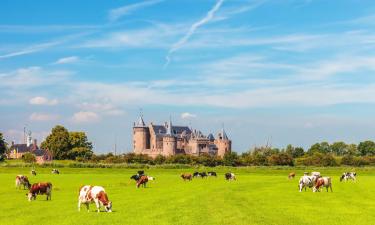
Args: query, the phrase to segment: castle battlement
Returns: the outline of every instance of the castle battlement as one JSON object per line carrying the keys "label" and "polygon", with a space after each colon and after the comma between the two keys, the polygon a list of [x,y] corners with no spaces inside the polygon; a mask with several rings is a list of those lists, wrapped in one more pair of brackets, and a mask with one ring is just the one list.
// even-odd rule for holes
{"label": "castle battlement", "polygon": [[205,153],[222,157],[227,152],[231,152],[231,141],[228,137],[224,129],[219,132],[216,137],[212,134],[205,136],[201,131],[193,130],[187,126],[174,126],[170,120],[163,125],[156,125],[152,123],[147,126],[141,115],[136,123],[133,124],[133,151],[137,154],[146,154],[152,157],[156,157],[158,155],[169,156],[179,154],[198,155]]}

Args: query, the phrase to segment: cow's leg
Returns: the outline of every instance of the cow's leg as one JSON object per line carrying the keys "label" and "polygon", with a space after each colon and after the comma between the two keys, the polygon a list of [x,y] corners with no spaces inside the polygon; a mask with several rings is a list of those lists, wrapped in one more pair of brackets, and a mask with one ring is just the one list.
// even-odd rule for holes
{"label": "cow's leg", "polygon": [[78,210],[80,213],[81,205],[81,201],[79,197],[78,204]]}
{"label": "cow's leg", "polygon": [[[332,189],[332,185],[331,184],[329,185],[330,187],[331,192],[333,192]],[[327,190],[328,192],[328,187]]]}
{"label": "cow's leg", "polygon": [[98,199],[96,199],[94,200],[97,208],[97,211],[99,214],[100,210],[100,204]]}

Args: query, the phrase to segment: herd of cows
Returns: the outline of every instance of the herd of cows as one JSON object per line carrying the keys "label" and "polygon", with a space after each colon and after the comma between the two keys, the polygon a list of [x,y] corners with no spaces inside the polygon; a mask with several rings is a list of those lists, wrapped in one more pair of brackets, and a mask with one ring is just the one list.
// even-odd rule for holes
{"label": "herd of cows", "polygon": [[[323,177],[320,172],[313,172],[310,174],[306,172],[305,172],[303,176],[299,179],[298,188],[301,193],[304,188],[306,192],[307,187],[312,188],[313,193],[314,192],[318,192],[324,187],[325,187],[327,192],[328,192],[329,188],[332,193],[332,179],[329,177]],[[358,175],[354,172],[345,172],[341,175],[340,179],[340,183],[342,180],[346,181],[350,179],[354,181],[356,181],[356,176]],[[293,172],[288,175],[288,179],[292,179],[295,177],[295,173]]]}
{"label": "herd of cows", "polygon": [[[80,211],[82,204],[86,205],[87,210],[89,211],[89,204],[95,203],[98,212],[100,212],[100,207],[104,208],[106,212],[112,212],[112,202],[108,200],[108,196],[104,188],[100,186],[85,185],[85,186],[80,187],[78,199],[78,211]],[[29,201],[35,200],[37,195],[47,195],[47,200],[51,200],[52,184],[49,182],[42,182],[31,184],[27,176],[21,175],[17,175],[15,180],[16,188],[20,189],[22,187],[30,191],[25,195],[27,195]],[[321,176],[321,172],[314,172],[310,173],[305,172],[303,176],[299,179],[298,188],[301,193],[303,189],[312,188],[312,192],[319,192],[324,187],[332,192],[332,181],[330,177]],[[136,181],[136,187],[146,187],[147,182],[151,180],[155,180],[155,178],[147,175],[141,170],[129,178]],[[198,178],[217,177],[217,173],[212,171],[210,172],[194,172],[193,174],[187,173],[182,174],[181,177],[184,181],[190,181],[194,178]],[[346,181],[350,179],[356,181],[356,172],[344,172],[340,178],[340,181]],[[226,173],[224,176],[227,181],[236,180],[236,177],[234,173]],[[296,175],[293,171],[288,176],[289,179],[294,179]],[[53,174],[60,174],[59,170],[54,169],[50,172]],[[32,169],[31,174],[36,176],[36,171]]]}

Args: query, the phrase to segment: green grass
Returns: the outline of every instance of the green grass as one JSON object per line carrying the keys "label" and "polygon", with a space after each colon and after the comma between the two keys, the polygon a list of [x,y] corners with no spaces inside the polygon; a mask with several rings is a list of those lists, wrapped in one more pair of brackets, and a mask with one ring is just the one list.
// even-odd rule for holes
{"label": "green grass", "polygon": [[[48,181],[53,183],[52,201],[46,201],[44,196],[38,196],[36,201],[28,202],[25,195],[27,191],[14,189],[14,181],[17,174],[29,174],[30,168],[0,168],[0,189],[1,209],[0,224],[142,224],[200,224],[204,225],[213,224],[284,224],[357,224],[375,224],[375,179],[374,174],[375,168],[368,168],[356,169],[358,176],[358,182],[339,183],[339,175],[348,168],[318,168],[308,170],[317,170],[333,178],[333,193],[314,193],[310,191],[299,193],[297,186],[299,176],[305,171],[292,168],[232,168],[239,180],[232,182],[225,181],[223,175],[228,169],[221,168],[213,169],[219,173],[219,178],[196,179],[191,182],[183,182],[179,176],[183,172],[193,172],[194,169],[187,170],[165,169],[150,169],[145,171],[149,174],[156,177],[156,181],[150,181],[148,187],[136,189],[134,181],[129,180],[130,175],[134,174],[136,170],[132,169],[94,169],[60,168],[61,175],[50,174],[50,168],[37,168],[38,175],[34,177],[29,176],[31,182]],[[81,213],[77,211],[77,199],[79,187],[84,184],[99,185],[104,186],[113,204],[114,213],[96,213],[94,204],[90,205],[90,210],[89,214],[83,205]],[[286,175],[294,169],[298,174],[295,180],[289,181]]]}

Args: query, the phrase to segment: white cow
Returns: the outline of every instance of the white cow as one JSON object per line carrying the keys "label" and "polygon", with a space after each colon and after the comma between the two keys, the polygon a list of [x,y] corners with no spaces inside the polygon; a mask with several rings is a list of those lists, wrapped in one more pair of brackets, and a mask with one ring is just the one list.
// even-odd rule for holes
{"label": "white cow", "polygon": [[97,208],[97,212],[100,212],[100,206],[103,206],[107,212],[112,212],[112,202],[108,200],[107,194],[106,193],[103,187],[99,186],[95,186],[85,185],[80,188],[78,200],[78,211],[80,211],[81,205],[82,203],[85,204],[88,211],[89,213],[89,204],[95,202]]}
{"label": "white cow", "polygon": [[311,176],[321,177],[321,173],[319,172],[311,172]]}
{"label": "white cow", "polygon": [[347,181],[349,179],[353,179],[351,180],[356,181],[356,172],[346,172],[340,177],[340,181],[345,180],[343,181]]}
{"label": "white cow", "polygon": [[303,188],[304,188],[306,192],[306,189],[307,187],[312,188],[315,184],[315,182],[317,178],[317,176],[309,176],[305,175],[300,178],[298,188],[299,186],[299,192],[302,192]]}

